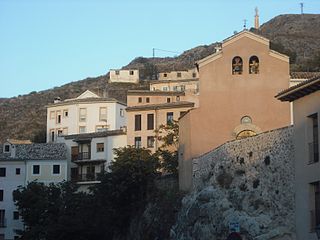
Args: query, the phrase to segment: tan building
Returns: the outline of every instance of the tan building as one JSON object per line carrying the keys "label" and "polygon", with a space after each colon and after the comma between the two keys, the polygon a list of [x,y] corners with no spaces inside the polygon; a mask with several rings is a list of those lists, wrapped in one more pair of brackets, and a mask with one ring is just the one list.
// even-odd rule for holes
{"label": "tan building", "polygon": [[289,88],[289,58],[270,49],[268,39],[245,30],[223,41],[221,51],[204,58],[198,62],[200,83],[199,108],[192,110],[179,120],[180,132],[179,166],[180,188],[184,190],[190,190],[192,186],[192,159],[211,150],[228,141],[237,138],[241,138],[262,132],[290,125],[290,108],[289,103],[282,103],[273,98],[281,89]]}
{"label": "tan building", "polygon": [[124,70],[117,69],[115,70],[111,69],[109,73],[110,73],[110,78],[109,82],[113,82],[128,83],[138,83],[139,81],[139,70],[134,69]]}
{"label": "tan building", "polygon": [[319,119],[320,113],[320,77],[316,77],[294,86],[284,91],[277,95],[277,98],[282,101],[288,101],[293,102],[294,136],[295,156],[295,194],[296,208],[295,206],[297,239],[306,240],[316,240],[315,227],[320,225],[320,174],[319,151],[320,147],[319,142],[320,134],[319,127],[320,123]]}
{"label": "tan building", "polygon": [[163,124],[165,125],[173,120],[178,120],[180,116],[184,114],[189,110],[194,107],[198,97],[194,95],[189,95],[184,92],[172,91],[150,91],[132,90],[128,91],[127,100],[128,107],[126,108],[128,121],[127,130],[127,139],[128,145],[132,145],[136,147],[144,147],[149,149],[154,152],[163,144],[159,142],[155,133],[155,130],[159,128],[159,126]]}
{"label": "tan building", "polygon": [[158,80],[188,80],[195,79],[199,78],[198,73],[199,72],[195,69],[191,69],[189,70],[177,71],[163,72],[159,73],[158,78]]}
{"label": "tan building", "polygon": [[199,94],[199,79],[193,79],[189,80],[162,80],[154,81],[150,83],[150,91],[182,91],[186,93],[193,94]]}

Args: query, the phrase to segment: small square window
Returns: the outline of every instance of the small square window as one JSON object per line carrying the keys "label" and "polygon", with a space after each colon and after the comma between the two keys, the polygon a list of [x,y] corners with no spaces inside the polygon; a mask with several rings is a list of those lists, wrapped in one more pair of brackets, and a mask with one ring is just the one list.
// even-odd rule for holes
{"label": "small square window", "polygon": [[16,175],[20,175],[21,173],[21,169],[20,168],[16,168],[15,172],[16,170]]}
{"label": "small square window", "polygon": [[53,165],[53,174],[60,174],[60,165]]}
{"label": "small square window", "polygon": [[64,110],[63,112],[63,116],[66,117],[68,117],[68,110]]}
{"label": "small square window", "polygon": [[150,103],[150,98],[148,96],[146,99],[146,103]]}
{"label": "small square window", "polygon": [[13,214],[13,218],[14,220],[18,220],[19,218],[19,212],[18,211],[14,211]]}
{"label": "small square window", "polygon": [[167,73],[165,73],[164,72],[163,77],[167,77]]}
{"label": "small square window", "polygon": [[181,76],[181,72],[178,72],[177,75],[178,78],[182,77]]}
{"label": "small square window", "polygon": [[86,127],[84,126],[80,126],[79,129],[79,133],[86,133]]}
{"label": "small square window", "polygon": [[97,143],[97,152],[104,152],[104,143]]}
{"label": "small square window", "polygon": [[170,103],[171,101],[171,99],[169,98],[167,98],[167,103]]}
{"label": "small square window", "polygon": [[35,175],[39,175],[40,173],[40,165],[33,165],[33,174]]}
{"label": "small square window", "polygon": [[176,96],[176,100],[177,102],[180,101],[180,96]]}
{"label": "small square window", "polygon": [[118,71],[117,69],[115,72],[115,75],[119,75],[120,73],[119,69]]}
{"label": "small square window", "polygon": [[139,103],[142,103],[142,97],[139,97],[138,100]]}
{"label": "small square window", "polygon": [[124,117],[124,109],[120,109],[120,116],[123,117]]}
{"label": "small square window", "polygon": [[59,137],[63,135],[63,130],[58,130],[57,133],[58,138]]}
{"label": "small square window", "polygon": [[10,144],[9,146],[8,144],[4,146],[4,153],[9,153],[10,151]]}
{"label": "small square window", "polygon": [[0,201],[3,201],[4,191],[2,190],[0,190]]}
{"label": "small square window", "polygon": [[196,78],[196,73],[192,73],[192,77],[195,78]]}
{"label": "small square window", "polygon": [[134,71],[132,70],[130,70],[129,74],[132,75],[134,75]]}
{"label": "small square window", "polygon": [[5,177],[6,175],[6,168],[0,168],[0,177]]}

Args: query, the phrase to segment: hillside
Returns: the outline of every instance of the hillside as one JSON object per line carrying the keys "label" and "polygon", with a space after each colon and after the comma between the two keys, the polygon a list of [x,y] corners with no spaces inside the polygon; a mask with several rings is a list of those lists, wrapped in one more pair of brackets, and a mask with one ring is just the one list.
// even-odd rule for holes
{"label": "hillside", "polygon": [[[43,134],[46,126],[46,110],[45,106],[58,96],[62,99],[71,98],[75,97],[87,89],[102,92],[105,87],[107,87],[109,96],[114,97],[121,101],[126,101],[126,91],[129,89],[148,89],[147,83],[141,85],[123,84],[107,84],[108,75],[93,78],[89,78],[44,91],[38,92],[34,92],[24,95],[8,99],[0,98],[0,142],[4,141],[8,138],[31,139],[40,132]],[[291,69],[295,71],[320,71],[320,57],[319,53],[320,47],[320,14],[315,14],[293,15],[280,15],[263,24],[258,31],[252,30],[270,39],[272,48],[278,51],[292,56]],[[122,67],[126,69],[130,68],[139,69],[142,79],[155,79],[158,72],[164,71],[188,69],[194,67],[194,62],[207,56],[215,52],[215,47],[221,44],[216,42],[209,45],[199,46],[186,51],[177,57],[157,58],[147,58],[139,57],[135,59],[126,66]]]}

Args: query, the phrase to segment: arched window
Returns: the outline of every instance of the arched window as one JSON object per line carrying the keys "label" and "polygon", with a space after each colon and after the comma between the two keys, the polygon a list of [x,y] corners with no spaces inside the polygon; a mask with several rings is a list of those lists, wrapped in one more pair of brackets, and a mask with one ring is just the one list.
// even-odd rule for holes
{"label": "arched window", "polygon": [[232,63],[232,73],[233,75],[237,75],[242,74],[243,70],[243,62],[241,57],[237,56],[233,58]]}
{"label": "arched window", "polygon": [[259,72],[259,60],[257,56],[251,56],[249,60],[249,74],[258,74]]}
{"label": "arched window", "polygon": [[252,122],[252,120],[250,116],[245,116],[241,118],[241,124],[251,124]]}

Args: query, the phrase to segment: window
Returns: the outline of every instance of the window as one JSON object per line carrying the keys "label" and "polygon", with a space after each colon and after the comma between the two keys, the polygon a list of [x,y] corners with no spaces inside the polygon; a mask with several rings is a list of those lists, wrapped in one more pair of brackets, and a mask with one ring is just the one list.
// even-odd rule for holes
{"label": "window", "polygon": [[63,112],[63,116],[66,117],[68,117],[68,110],[64,110]]}
{"label": "window", "polygon": [[134,75],[134,71],[132,70],[130,70],[129,73],[130,75]]}
{"label": "window", "polygon": [[6,175],[6,168],[2,168],[4,167],[0,168],[0,177],[5,177]]}
{"label": "window", "polygon": [[124,109],[120,109],[120,116],[123,117],[124,117]]}
{"label": "window", "polygon": [[243,70],[243,63],[241,57],[237,56],[233,58],[232,63],[232,74],[234,75],[238,75],[242,74]]}
{"label": "window", "polygon": [[5,220],[5,210],[4,209],[0,209],[0,227],[6,227]]}
{"label": "window", "polygon": [[100,107],[99,112],[99,117],[100,121],[107,121],[107,108],[105,107]]}
{"label": "window", "polygon": [[179,102],[180,100],[180,96],[176,96],[176,101]]}
{"label": "window", "polygon": [[14,211],[13,214],[13,218],[14,220],[18,220],[19,218],[19,212],[18,211]]}
{"label": "window", "polygon": [[171,101],[171,99],[169,98],[167,98],[167,103],[170,103]]}
{"label": "window", "polygon": [[181,72],[178,72],[177,75],[178,78],[182,77],[181,76]]}
{"label": "window", "polygon": [[141,129],[141,115],[135,115],[135,131],[140,131]]}
{"label": "window", "polygon": [[117,69],[115,72],[115,75],[119,75],[120,73],[119,69],[118,71]]}
{"label": "window", "polygon": [[104,143],[97,143],[97,152],[104,152]]}
{"label": "window", "polygon": [[4,145],[4,153],[9,153],[10,151],[10,145],[8,144],[6,145]]}
{"label": "window", "polygon": [[154,128],[154,114],[147,114],[147,130],[153,130]]}
{"label": "window", "polygon": [[252,121],[251,117],[247,116],[245,116],[241,118],[241,124],[251,124],[252,122]]}
{"label": "window", "polygon": [[86,133],[86,127],[84,126],[80,126],[79,129],[79,133]]}
{"label": "window", "polygon": [[192,72],[192,77],[195,78],[197,77],[195,76],[197,76],[195,72],[193,74]]}
{"label": "window", "polygon": [[55,131],[53,130],[49,131],[51,132],[51,142],[54,142],[55,138]]}
{"label": "window", "polygon": [[57,111],[56,114],[57,118],[56,116],[56,123],[59,124],[61,123],[61,111]]}
{"label": "window", "polygon": [[313,231],[314,231],[316,226],[320,225],[320,183],[319,181],[310,184],[311,196],[310,194],[311,199],[310,200],[311,206],[310,211],[311,215],[310,230]]}
{"label": "window", "polygon": [[55,111],[50,111],[50,119],[55,119]]}
{"label": "window", "polygon": [[138,100],[139,103],[142,103],[142,97],[139,97]]}
{"label": "window", "polygon": [[168,76],[166,72],[165,74],[164,72],[163,77],[167,77]]}
{"label": "window", "polygon": [[309,124],[310,128],[309,135],[309,163],[314,163],[319,161],[319,141],[318,137],[319,133],[318,122],[318,114],[316,113],[309,116]]}
{"label": "window", "polygon": [[57,136],[59,136],[59,137],[63,135],[63,130],[59,129],[57,132]]}
{"label": "window", "polygon": [[103,132],[107,131],[108,128],[107,125],[97,125],[96,128],[96,132]]}
{"label": "window", "polygon": [[167,124],[171,124],[173,121],[173,112],[167,112]]}
{"label": "window", "polygon": [[178,91],[178,86],[173,86],[173,91]]}
{"label": "window", "polygon": [[150,103],[150,98],[148,96],[146,99],[146,103]]}
{"label": "window", "polygon": [[251,58],[250,56],[249,63],[249,74],[258,74],[259,72],[259,60],[257,56],[252,56]]}
{"label": "window", "polygon": [[154,136],[148,136],[147,139],[147,147],[149,148],[153,148],[154,146],[155,141]]}
{"label": "window", "polygon": [[168,87],[164,86],[166,87],[162,87],[163,92],[164,91],[168,91]]}
{"label": "window", "polygon": [[17,168],[15,169],[16,175],[20,175],[21,173],[21,169],[19,168]]}
{"label": "window", "polygon": [[3,201],[4,191],[2,190],[0,190],[0,201]]}
{"label": "window", "polygon": [[39,175],[40,173],[40,165],[33,165],[33,174],[35,175]]}
{"label": "window", "polygon": [[141,137],[135,137],[135,143],[134,144],[135,148],[141,148]]}
{"label": "window", "polygon": [[85,122],[86,120],[86,116],[87,112],[86,108],[80,108],[79,115],[79,121],[81,122]]}
{"label": "window", "polygon": [[53,165],[53,174],[60,174],[60,165]]}

